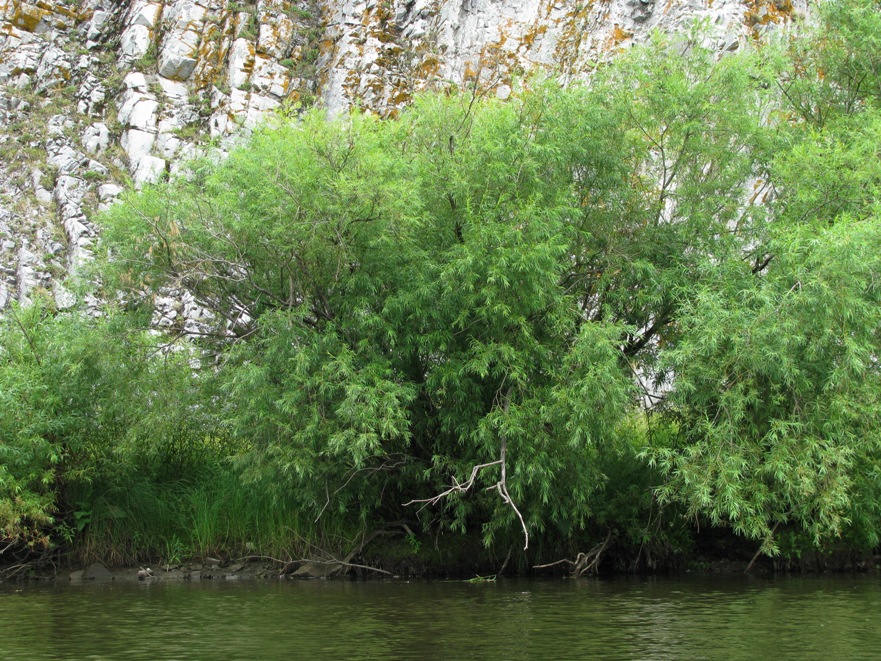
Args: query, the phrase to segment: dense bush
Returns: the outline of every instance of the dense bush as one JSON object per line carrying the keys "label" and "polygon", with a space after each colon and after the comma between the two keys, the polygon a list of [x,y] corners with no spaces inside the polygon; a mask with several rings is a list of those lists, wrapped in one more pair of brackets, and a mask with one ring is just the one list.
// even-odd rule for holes
{"label": "dense bush", "polygon": [[[382,121],[357,111],[332,122],[316,110],[295,121],[280,117],[222,163],[194,163],[187,176],[129,196],[106,215],[99,275],[115,310],[98,322],[36,306],[6,315],[1,358],[3,408],[0,519],[6,539],[34,540],[86,517],[92,537],[133,551],[160,533],[124,532],[136,505],[120,491],[120,475],[157,503],[181,503],[199,493],[198,513],[217,507],[212,483],[231,484],[223,499],[252,490],[255,502],[284,503],[286,517],[272,525],[312,540],[402,522],[428,531],[453,530],[481,535],[488,546],[503,549],[532,537],[534,557],[586,546],[610,533],[637,558],[687,550],[686,520],[730,528],[776,553],[780,534],[804,538],[817,548],[844,537],[864,549],[878,544],[879,376],[879,131],[876,2],[827,4],[826,26],[796,41],[719,58],[699,45],[704,35],[657,39],[600,68],[587,87],[532,81],[506,103],[483,96],[478,89],[423,96],[397,120]],[[207,313],[196,333],[191,323],[158,335],[144,330],[157,293],[188,290]],[[247,523],[234,534],[191,535],[185,508],[174,504],[164,535],[187,552],[248,542]],[[190,335],[178,350],[160,345]]]}

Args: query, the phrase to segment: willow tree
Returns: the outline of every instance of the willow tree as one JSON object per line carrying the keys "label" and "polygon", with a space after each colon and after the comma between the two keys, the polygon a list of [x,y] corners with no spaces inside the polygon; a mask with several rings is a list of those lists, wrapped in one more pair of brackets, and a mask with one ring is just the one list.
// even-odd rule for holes
{"label": "willow tree", "polygon": [[[194,341],[207,353],[202,365],[222,386],[218,421],[250,449],[242,459],[253,476],[278,480],[299,497],[304,516],[368,526],[420,517],[427,526],[482,531],[487,543],[547,535],[574,541],[591,523],[612,457],[636,458],[633,443],[621,439],[640,403],[633,376],[674,385],[662,416],[682,432],[664,447],[647,450],[668,474],[663,497],[753,536],[767,537],[777,521],[794,516],[796,467],[768,487],[776,504],[761,509],[747,499],[761,495],[755,473],[732,473],[724,457],[738,457],[754,471],[767,463],[768,434],[786,428],[798,439],[820,419],[781,418],[785,405],[752,408],[751,394],[724,418],[727,367],[739,360],[748,378],[777,380],[768,392],[774,403],[795,377],[784,369],[759,376],[762,352],[775,350],[786,364],[808,365],[798,336],[774,349],[772,331],[758,344],[736,342],[749,318],[785,323],[775,310],[795,282],[787,269],[835,258],[848,270],[846,237],[831,234],[829,251],[786,232],[782,207],[763,204],[772,188],[794,210],[807,189],[785,159],[801,141],[769,119],[780,97],[774,76],[754,52],[717,59],[696,34],[634,49],[598,72],[589,87],[536,84],[504,103],[473,91],[423,96],[397,120],[383,121],[355,112],[332,122],[315,112],[294,123],[281,118],[220,164],[196,164],[188,176],[129,197],[106,215],[104,283],[131,306],[150,305],[157,291],[189,291],[208,312]],[[874,321],[865,315],[870,261],[848,281],[848,303],[834,315],[858,314],[865,331]],[[825,500],[798,510],[801,524],[834,531],[841,512]],[[826,322],[805,312],[822,299],[825,271],[802,306],[779,330],[781,339],[801,324]],[[736,503],[715,476],[724,473],[745,500]],[[864,331],[857,352],[867,370],[871,333]],[[849,480],[858,470],[835,455]],[[726,451],[725,444],[744,444],[739,454]],[[743,508],[757,513],[741,526]]]}
{"label": "willow tree", "polygon": [[663,358],[675,377],[668,410],[681,434],[676,447],[657,448],[653,457],[665,468],[670,481],[660,490],[665,499],[686,503],[692,513],[762,542],[761,551],[779,553],[782,541],[795,547],[832,548],[838,539],[848,535],[850,544],[872,549],[881,539],[878,515],[881,480],[879,421],[881,330],[878,247],[881,232],[878,202],[881,185],[878,150],[881,116],[878,41],[881,29],[877,2],[858,0],[825,4],[821,9],[821,26],[783,48],[769,80],[781,99],[768,121],[775,134],[773,156],[767,160],[767,176],[774,193],[767,203],[769,219],[757,262],[706,262],[698,295],[685,308],[679,323],[681,339]]}

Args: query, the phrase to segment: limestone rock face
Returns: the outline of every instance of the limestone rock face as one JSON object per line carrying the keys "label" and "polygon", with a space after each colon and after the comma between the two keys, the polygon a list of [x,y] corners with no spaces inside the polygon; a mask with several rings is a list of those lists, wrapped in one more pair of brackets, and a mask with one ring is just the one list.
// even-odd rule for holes
{"label": "limestone rock face", "polygon": [[[743,40],[786,23],[807,9],[808,0],[782,3],[762,0],[447,0],[0,0],[0,310],[16,299],[29,300],[37,289],[52,292],[59,304],[70,305],[70,295],[59,290],[58,281],[90,258],[98,233],[93,217],[127,188],[144,186],[179,170],[183,162],[211,151],[221,154],[273,111],[319,104],[336,114],[355,103],[393,117],[420,89],[477,83],[504,99],[512,93],[512,78],[536,70],[555,72],[564,82],[585,78],[596,62],[646,38],[652,30],[679,31],[701,18],[711,24],[710,45],[721,52],[736,50]],[[184,294],[168,304],[162,324],[202,312],[189,310]]]}

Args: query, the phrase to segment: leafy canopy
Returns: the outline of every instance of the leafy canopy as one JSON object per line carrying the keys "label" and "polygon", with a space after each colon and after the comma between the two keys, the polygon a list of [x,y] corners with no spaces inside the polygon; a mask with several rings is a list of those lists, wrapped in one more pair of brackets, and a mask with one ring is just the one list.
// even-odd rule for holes
{"label": "leafy canopy", "polygon": [[[504,103],[472,91],[422,96],[395,121],[355,112],[333,121],[314,111],[295,121],[279,117],[221,163],[194,163],[187,176],[129,196],[106,214],[99,274],[106,294],[121,309],[100,323],[38,307],[8,316],[0,333],[0,397],[7,414],[0,422],[0,524],[5,538],[37,538],[72,492],[68,485],[111,474],[113,462],[155,467],[164,447],[197,448],[220,442],[244,479],[274,486],[304,522],[339,532],[420,518],[425,529],[480,531],[487,545],[507,545],[528,532],[556,547],[612,531],[642,548],[659,527],[652,492],[668,507],[761,541],[773,553],[785,534],[821,546],[844,535],[870,547],[879,541],[879,236],[877,1],[826,2],[821,27],[798,40],[717,58],[698,32],[632,49],[598,70],[588,87],[536,81]],[[187,292],[198,311],[159,333],[146,330],[155,299]],[[186,349],[154,350],[187,335]],[[479,466],[469,492],[459,489]]]}

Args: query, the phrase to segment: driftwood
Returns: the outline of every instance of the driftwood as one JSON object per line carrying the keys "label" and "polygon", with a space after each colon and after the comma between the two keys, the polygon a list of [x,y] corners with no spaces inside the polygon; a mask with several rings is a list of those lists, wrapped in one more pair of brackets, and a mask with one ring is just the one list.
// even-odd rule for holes
{"label": "driftwood", "polygon": [[27,544],[15,539],[8,541],[0,551],[0,563],[0,579],[9,580],[31,571],[44,571],[51,567],[52,573],[55,574],[57,570],[56,562],[59,556],[58,550],[47,544],[39,551]]}
{"label": "driftwood", "polygon": [[278,577],[284,577],[290,575],[303,577],[324,578],[338,575],[347,569],[361,569],[367,571],[392,576],[392,572],[368,565],[352,562],[372,540],[381,535],[392,534],[392,529],[399,528],[407,534],[413,534],[411,529],[406,522],[395,522],[370,532],[363,531],[360,542],[348,553],[341,559],[328,551],[311,544],[317,552],[317,557],[291,558],[285,560],[263,555],[252,555],[244,556],[238,560],[268,559],[283,566]]}
{"label": "driftwood", "polygon": [[604,540],[586,553],[578,553],[575,560],[563,559],[550,563],[539,565],[534,565],[533,569],[547,568],[563,564],[567,564],[572,567],[571,572],[571,576],[582,576],[587,573],[596,571],[601,560],[602,553],[607,549],[612,539],[611,531]]}

